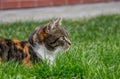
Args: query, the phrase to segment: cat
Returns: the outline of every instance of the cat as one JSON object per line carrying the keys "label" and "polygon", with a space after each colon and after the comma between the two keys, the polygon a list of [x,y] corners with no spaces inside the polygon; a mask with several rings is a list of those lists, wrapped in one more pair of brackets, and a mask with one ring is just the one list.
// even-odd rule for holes
{"label": "cat", "polygon": [[0,63],[2,63],[2,61],[16,61],[24,63],[27,67],[31,66],[32,62],[36,62],[41,61],[42,63],[45,59],[47,60],[51,63],[53,63],[55,58],[59,51],[60,52],[65,51],[69,49],[71,45],[71,41],[68,39],[68,35],[67,31],[63,28],[61,24],[62,18],[59,18],[54,21],[51,21],[46,24],[42,26],[37,27],[34,31],[30,36],[27,41],[12,40],[10,39],[0,38]]}

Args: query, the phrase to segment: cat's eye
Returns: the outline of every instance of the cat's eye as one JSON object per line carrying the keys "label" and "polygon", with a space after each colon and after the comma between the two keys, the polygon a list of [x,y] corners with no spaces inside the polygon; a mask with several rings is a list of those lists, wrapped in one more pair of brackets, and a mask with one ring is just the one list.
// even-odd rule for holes
{"label": "cat's eye", "polygon": [[60,39],[58,38],[56,39],[52,42],[49,44],[54,44],[55,43]]}
{"label": "cat's eye", "polygon": [[59,38],[60,41],[64,41],[64,36],[63,36]]}

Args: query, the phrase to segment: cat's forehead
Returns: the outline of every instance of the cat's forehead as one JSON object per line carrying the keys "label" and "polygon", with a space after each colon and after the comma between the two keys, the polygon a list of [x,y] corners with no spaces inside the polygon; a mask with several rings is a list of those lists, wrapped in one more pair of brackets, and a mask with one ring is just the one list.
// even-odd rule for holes
{"label": "cat's forehead", "polygon": [[58,26],[60,27],[57,27],[55,31],[52,33],[58,36],[68,36],[67,32],[62,26]]}

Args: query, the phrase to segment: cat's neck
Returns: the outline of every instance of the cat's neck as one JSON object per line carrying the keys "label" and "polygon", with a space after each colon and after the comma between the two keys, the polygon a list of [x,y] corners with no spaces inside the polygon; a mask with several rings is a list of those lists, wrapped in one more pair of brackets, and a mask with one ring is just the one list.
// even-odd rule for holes
{"label": "cat's neck", "polygon": [[33,49],[38,57],[44,61],[45,60],[49,61],[50,64],[53,64],[55,57],[56,53],[54,51],[54,53],[51,51],[47,50],[44,44],[40,44],[42,45],[35,45],[34,47],[32,46]]}

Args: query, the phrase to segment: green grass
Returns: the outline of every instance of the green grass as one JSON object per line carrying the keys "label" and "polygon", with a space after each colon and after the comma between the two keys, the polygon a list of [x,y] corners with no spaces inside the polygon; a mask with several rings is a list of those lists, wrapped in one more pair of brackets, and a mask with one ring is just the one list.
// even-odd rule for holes
{"label": "green grass", "polygon": [[[46,63],[42,64],[37,64],[30,68],[26,68],[24,65],[20,65],[9,62],[3,63],[0,67],[0,79],[43,79],[48,78],[56,79],[60,78],[62,79],[66,78],[71,79],[71,78],[80,79],[120,79],[120,15],[110,15],[108,16],[101,16],[90,19],[76,20],[69,20],[63,21],[63,26],[67,29],[69,33],[69,37],[72,42],[72,46],[69,51],[63,54],[58,56],[56,60],[56,66],[51,67],[47,64]],[[33,21],[31,22],[18,22],[10,24],[0,24],[0,37],[8,38],[13,39],[26,40],[30,34],[34,29],[37,26],[45,24],[48,21],[42,22],[37,22]]]}

